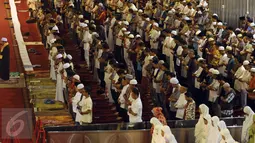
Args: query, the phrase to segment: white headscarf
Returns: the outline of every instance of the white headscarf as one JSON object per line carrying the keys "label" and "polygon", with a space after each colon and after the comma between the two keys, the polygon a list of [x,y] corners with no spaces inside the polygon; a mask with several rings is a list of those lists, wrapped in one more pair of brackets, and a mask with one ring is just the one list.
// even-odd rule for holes
{"label": "white headscarf", "polygon": [[[160,126],[162,126],[162,124],[157,118],[153,117],[154,118],[151,118],[150,122],[154,127],[152,135],[152,138],[151,143],[157,143],[158,135],[159,131],[158,131]],[[161,134],[160,135],[161,137]]]}
{"label": "white headscarf", "polygon": [[166,125],[162,127],[162,132],[163,130],[164,134],[165,143],[177,143],[177,142],[174,136],[171,131],[170,127]]}
{"label": "white headscarf", "polygon": [[200,111],[200,116],[198,122],[195,127],[195,134],[196,142],[198,142],[197,139],[199,139],[199,135],[203,132],[204,128],[204,121],[203,117],[208,114],[209,114],[209,109],[205,104],[201,104],[199,107]]}
{"label": "white headscarf", "polygon": [[215,117],[212,117],[212,122],[213,126],[210,128],[209,135],[207,141],[207,143],[219,143],[221,139],[221,137],[220,133],[218,129],[219,118],[217,116],[213,116]]}
{"label": "white headscarf", "polygon": [[224,121],[220,121],[218,124],[218,128],[220,128],[220,132],[221,131],[225,129],[227,129],[227,127]]}
{"label": "white headscarf", "polygon": [[221,139],[225,141],[225,143],[236,143],[234,139],[232,137],[228,129],[225,129],[221,131],[221,135],[224,136],[225,139]]}
{"label": "white headscarf", "polygon": [[243,123],[242,132],[241,141],[244,142],[248,142],[249,135],[248,132],[250,127],[253,123],[253,117],[254,113],[250,107],[248,106],[246,106],[243,111],[244,111],[245,114],[249,114],[245,116],[245,119]]}
{"label": "white headscarf", "polygon": [[163,127],[162,125],[156,125],[153,131],[154,137],[154,142],[152,143],[165,143],[165,139],[164,138],[161,134],[161,131]]}

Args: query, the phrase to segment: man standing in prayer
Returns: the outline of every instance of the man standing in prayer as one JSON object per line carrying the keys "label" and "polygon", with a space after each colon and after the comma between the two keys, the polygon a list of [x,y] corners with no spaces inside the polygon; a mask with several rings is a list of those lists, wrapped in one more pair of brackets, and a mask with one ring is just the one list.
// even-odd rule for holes
{"label": "man standing in prayer", "polygon": [[9,80],[10,74],[10,49],[9,44],[7,38],[4,38],[4,36],[1,40],[0,56],[0,79],[5,80],[5,81]]}
{"label": "man standing in prayer", "polygon": [[140,97],[139,98],[140,94],[138,88],[133,88],[131,94],[131,96],[133,100],[131,104],[132,105],[128,107],[129,122],[132,123],[142,122],[142,103]]}
{"label": "man standing in prayer", "polygon": [[231,88],[229,83],[225,83],[223,86],[225,93],[225,95],[221,97],[221,116],[224,117],[228,117],[232,116],[233,112],[234,112],[233,109],[233,102],[232,102],[235,96],[236,95],[234,90]]}

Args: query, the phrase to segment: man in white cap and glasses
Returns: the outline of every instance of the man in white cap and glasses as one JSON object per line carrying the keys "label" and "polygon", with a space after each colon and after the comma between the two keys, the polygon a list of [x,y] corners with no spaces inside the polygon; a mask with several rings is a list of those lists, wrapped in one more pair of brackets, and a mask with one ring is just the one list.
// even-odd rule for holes
{"label": "man in white cap and glasses", "polygon": [[175,105],[180,96],[180,90],[181,84],[180,86],[178,79],[174,77],[170,79],[170,84],[172,85],[173,89],[172,88],[172,93],[169,98],[168,101],[169,99],[170,105],[169,103],[170,107],[169,105],[170,109],[170,113],[169,114],[170,120],[175,120],[176,118],[176,114],[177,108],[176,110]]}
{"label": "man in white cap and glasses", "polygon": [[221,116],[224,117],[231,117],[233,113],[233,105],[234,107],[233,99],[234,99],[236,95],[235,91],[231,88],[229,83],[225,83],[223,86],[224,92],[225,90],[225,95],[220,97],[221,101],[220,103],[221,107]]}
{"label": "man in white cap and glasses", "polygon": [[235,77],[234,88],[237,92],[237,94],[240,94],[240,96],[236,96],[242,99],[238,101],[241,101],[241,107],[242,109],[245,105],[246,107],[247,101],[247,93],[246,89],[248,88],[248,84],[247,84],[249,81],[251,77],[250,70],[250,65],[249,67],[250,62],[247,60],[246,60],[242,63],[244,64],[240,66],[235,73],[234,76]]}
{"label": "man in white cap and glasses", "polygon": [[62,78],[63,70],[63,65],[62,60],[63,62],[63,56],[62,54],[58,54],[56,57],[56,62],[55,60],[56,68],[55,66],[56,70],[57,77],[56,90],[56,95],[55,100],[58,101],[63,102],[64,104],[63,88],[63,82]]}
{"label": "man in white cap and glasses", "polygon": [[7,38],[4,38],[4,36],[1,40],[0,55],[0,79],[7,81],[9,80],[10,76],[10,49],[9,44]]}

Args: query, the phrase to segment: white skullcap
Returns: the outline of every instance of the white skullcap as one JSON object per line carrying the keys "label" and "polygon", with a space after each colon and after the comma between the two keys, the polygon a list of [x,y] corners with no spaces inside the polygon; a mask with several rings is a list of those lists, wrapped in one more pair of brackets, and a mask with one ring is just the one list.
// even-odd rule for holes
{"label": "white skullcap", "polygon": [[138,10],[139,13],[143,13],[143,10],[141,9]]}
{"label": "white skullcap", "polygon": [[174,14],[176,11],[174,8],[170,10],[173,12]]}
{"label": "white skullcap", "polygon": [[231,46],[228,46],[227,45],[226,50],[231,51],[232,49],[232,47]]}
{"label": "white skullcap", "polygon": [[126,32],[123,33],[127,35],[130,34],[130,31],[126,31]]}
{"label": "white skullcap", "polygon": [[255,33],[253,36],[253,39],[255,39]]}
{"label": "white skullcap", "polygon": [[186,16],[185,18],[184,16],[184,20],[187,20],[185,21],[190,20],[190,18]]}
{"label": "white skullcap", "polygon": [[59,30],[57,26],[55,25],[52,29],[52,30],[57,31]]}
{"label": "white skullcap", "polygon": [[215,13],[214,12],[213,16],[217,16],[217,17],[219,16]]}
{"label": "white skullcap", "polygon": [[95,21],[93,20],[91,20],[90,23],[95,23]]}
{"label": "white skullcap", "polygon": [[119,21],[118,24],[121,25],[122,23],[122,21]]}
{"label": "white skullcap", "polygon": [[238,34],[237,37],[240,38],[244,35],[241,34]]}
{"label": "white skullcap", "polygon": [[129,34],[129,36],[128,37],[132,39],[134,38],[134,35],[133,34]]}
{"label": "white skullcap", "polygon": [[208,40],[209,42],[214,41],[214,38],[209,38]]}
{"label": "white skullcap", "polygon": [[223,26],[223,23],[222,22],[218,22],[217,26],[218,25],[219,26]]}
{"label": "white skullcap", "polygon": [[66,69],[70,67],[70,64],[69,63],[65,63],[63,66],[64,69]]}
{"label": "white skullcap", "polygon": [[56,57],[56,59],[59,59],[63,57],[63,55],[62,54],[58,54]]}
{"label": "white skullcap", "polygon": [[130,22],[126,21],[121,22],[127,26],[130,24],[128,23]]}
{"label": "white skullcap", "polygon": [[210,68],[209,70],[210,74],[211,72],[212,74],[215,69],[214,68]]}
{"label": "white skullcap", "polygon": [[78,84],[77,89],[83,89],[84,87],[84,85],[82,84]]}
{"label": "white skullcap", "polygon": [[226,49],[222,46],[220,46],[219,49],[220,51],[224,51]]}
{"label": "white skullcap", "polygon": [[89,24],[89,20],[87,20],[83,21],[87,24]]}
{"label": "white skullcap", "polygon": [[140,38],[142,37],[138,34],[134,37],[139,38]]}
{"label": "white skullcap", "polygon": [[133,75],[129,74],[126,74],[125,76],[125,80],[126,79],[132,80],[134,78]]}
{"label": "white skullcap", "polygon": [[251,68],[250,71],[255,73],[255,68]]}
{"label": "white skullcap", "polygon": [[202,14],[202,13],[199,9],[198,14]]}
{"label": "white skullcap", "polygon": [[125,28],[120,29],[123,31],[127,31],[127,29]]}
{"label": "white skullcap", "polygon": [[97,4],[102,7],[103,7],[103,4],[101,3]]}
{"label": "white skullcap", "polygon": [[250,24],[250,26],[254,27],[255,25],[254,21],[253,23]]}
{"label": "white skullcap", "polygon": [[74,4],[72,3],[70,4],[69,5],[69,6],[74,7]]}
{"label": "white skullcap", "polygon": [[1,41],[6,42],[8,41],[7,38],[3,37],[2,36]]}
{"label": "white skullcap", "polygon": [[196,60],[199,62],[205,60],[201,57]]}
{"label": "white skullcap", "polygon": [[161,60],[157,63],[162,64],[166,63],[162,60]]}
{"label": "white skullcap", "polygon": [[241,29],[240,28],[236,28],[235,31],[241,31]]}
{"label": "white skullcap", "polygon": [[173,78],[170,79],[170,83],[173,84],[179,84],[179,83],[178,79],[173,77]]}
{"label": "white skullcap", "polygon": [[226,83],[223,84],[223,88],[229,88],[230,86],[230,84],[226,82]]}
{"label": "white skullcap", "polygon": [[52,44],[57,40],[55,39],[51,39],[50,42]]}
{"label": "white skullcap", "polygon": [[79,15],[78,18],[81,19],[85,17],[83,15]]}
{"label": "white skullcap", "polygon": [[177,31],[174,30],[170,32],[172,33],[170,34],[177,35]]}
{"label": "white skullcap", "polygon": [[68,53],[67,58],[70,60],[72,60],[72,56],[69,54]]}
{"label": "white skullcap", "polygon": [[144,20],[149,21],[150,21],[150,18],[147,18]]}
{"label": "white skullcap", "polygon": [[73,78],[79,81],[80,81],[80,76],[76,74],[76,75],[73,76]]}
{"label": "white skullcap", "polygon": [[196,33],[196,35],[199,35],[201,32],[201,30],[198,30]]}
{"label": "white skullcap", "polygon": [[243,65],[249,65],[251,63],[247,60],[246,59],[243,63]]}
{"label": "white skullcap", "polygon": [[217,26],[217,22],[216,22],[211,23],[215,26],[216,24]]}
{"label": "white skullcap", "polygon": [[218,70],[214,69],[212,72],[212,74],[217,75],[221,74],[220,73]]}
{"label": "white skullcap", "polygon": [[172,14],[174,12],[170,10],[169,9],[168,14]]}
{"label": "white skullcap", "polygon": [[132,79],[129,84],[133,85],[137,85],[137,83],[138,83],[136,79]]}
{"label": "white skullcap", "polygon": [[159,27],[159,24],[157,23],[153,23],[154,26]]}
{"label": "white skullcap", "polygon": [[85,27],[88,25],[84,23],[80,23],[80,27],[84,28]]}

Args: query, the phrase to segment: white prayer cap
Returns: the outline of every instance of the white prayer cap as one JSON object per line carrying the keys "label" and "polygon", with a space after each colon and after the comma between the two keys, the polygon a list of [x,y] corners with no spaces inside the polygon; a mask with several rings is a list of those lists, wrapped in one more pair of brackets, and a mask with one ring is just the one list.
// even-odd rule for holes
{"label": "white prayer cap", "polygon": [[218,70],[214,69],[212,72],[212,74],[217,75],[221,74],[220,73]]}
{"label": "white prayer cap", "polygon": [[215,26],[216,24],[217,26],[217,22],[216,22],[211,23]]}
{"label": "white prayer cap", "polygon": [[150,18],[147,18],[144,20],[149,21],[150,21]]}
{"label": "white prayer cap", "polygon": [[93,20],[91,20],[90,23],[95,23],[95,21]]}
{"label": "white prayer cap", "polygon": [[255,73],[255,68],[251,68],[250,71],[254,73]]}
{"label": "white prayer cap", "polygon": [[223,84],[223,88],[229,88],[230,86],[230,84],[226,82],[226,83]]}
{"label": "white prayer cap", "polygon": [[198,14],[202,14],[202,13],[199,9]]}
{"label": "white prayer cap", "polygon": [[80,81],[80,76],[76,74],[76,75],[73,76],[73,78]]}
{"label": "white prayer cap", "polygon": [[247,60],[246,59],[243,63],[244,67],[246,65],[249,65],[251,63]]}
{"label": "white prayer cap", "polygon": [[63,55],[62,54],[58,54],[56,57],[56,59],[59,59],[63,57]]}
{"label": "white prayer cap", "polygon": [[226,50],[231,51],[232,49],[232,47],[231,46],[228,46],[227,45]]}
{"label": "white prayer cap", "polygon": [[238,34],[237,36],[238,38],[242,38],[243,35],[242,34]]}
{"label": "white prayer cap", "polygon": [[83,15],[79,15],[78,18],[81,19],[85,17]]}
{"label": "white prayer cap", "polygon": [[136,79],[132,79],[129,84],[133,85],[137,85],[137,83],[138,83]]}
{"label": "white prayer cap", "polygon": [[82,27],[82,28],[86,27],[87,24],[84,23],[80,23],[80,27]]}
{"label": "white prayer cap", "polygon": [[123,33],[127,35],[130,34],[130,31],[126,31],[126,32]]}
{"label": "white prayer cap", "polygon": [[56,41],[55,37],[54,39],[51,39],[50,42],[52,44]]}
{"label": "white prayer cap", "polygon": [[255,33],[253,36],[253,39],[255,39]]}
{"label": "white prayer cap", "polygon": [[250,26],[254,27],[255,25],[254,21],[253,23],[250,24]]}
{"label": "white prayer cap", "polygon": [[139,38],[140,38],[142,37],[138,34],[134,37]]}
{"label": "white prayer cap", "polygon": [[87,20],[83,21],[87,24],[89,24],[89,20]]}
{"label": "white prayer cap", "polygon": [[3,37],[2,36],[1,41],[6,42],[8,41],[7,38]]}
{"label": "white prayer cap", "polygon": [[223,26],[223,23],[222,22],[218,22],[217,26],[218,25],[219,26]]}
{"label": "white prayer cap", "polygon": [[219,49],[220,51],[224,51],[226,49],[222,46],[220,46]]}
{"label": "white prayer cap", "polygon": [[96,32],[92,32],[92,36],[99,37],[99,34]]}
{"label": "white prayer cap", "polygon": [[170,83],[173,84],[179,84],[179,82],[177,78],[174,77],[170,79]]}
{"label": "white prayer cap", "polygon": [[201,30],[198,30],[196,33],[196,35],[199,35],[201,32]]}
{"label": "white prayer cap", "polygon": [[212,74],[215,69],[214,68],[210,68],[209,70],[210,74],[211,72]]}
{"label": "white prayer cap", "polygon": [[173,12],[174,14],[176,11],[174,8],[170,10]]}
{"label": "white prayer cap", "polygon": [[132,39],[134,38],[134,35],[133,34],[129,34],[129,36],[128,37]]}
{"label": "white prayer cap", "polygon": [[77,89],[79,89],[79,90],[84,88],[84,85],[82,84],[78,84]]}
{"label": "white prayer cap", "polygon": [[236,28],[235,31],[241,31],[241,29],[240,28]]}
{"label": "white prayer cap", "polygon": [[102,7],[103,7],[103,4],[101,3],[97,4]]}
{"label": "white prayer cap", "polygon": [[219,16],[215,13],[214,12],[213,16],[217,16],[217,17]]}
{"label": "white prayer cap", "polygon": [[123,31],[127,31],[127,29],[125,28],[120,29]]}
{"label": "white prayer cap", "polygon": [[143,10],[141,9],[138,10],[139,13],[143,13]]}
{"label": "white prayer cap", "polygon": [[122,23],[122,21],[119,21],[118,24],[121,25]]}
{"label": "white prayer cap", "polygon": [[159,24],[155,22],[156,23],[153,23],[154,26],[159,27]]}
{"label": "white prayer cap", "polygon": [[66,69],[70,67],[70,64],[69,63],[65,63],[63,66],[64,69]]}
{"label": "white prayer cap", "polygon": [[170,34],[177,35],[177,31],[174,30],[170,32],[172,33]]}
{"label": "white prayer cap", "polygon": [[214,41],[214,38],[209,38],[208,41],[210,42]]}
{"label": "white prayer cap", "polygon": [[161,60],[157,63],[162,64],[166,63],[162,60]]}
{"label": "white prayer cap", "polygon": [[52,29],[52,30],[57,31],[59,30],[57,26],[55,25]]}
{"label": "white prayer cap", "polygon": [[205,59],[201,57],[196,60],[199,62],[205,60]]}
{"label": "white prayer cap", "polygon": [[184,20],[187,20],[185,21],[190,20],[190,18],[186,16],[185,18],[184,16]]}
{"label": "white prayer cap", "polygon": [[74,7],[74,4],[72,3],[70,4],[69,5],[69,6]]}
{"label": "white prayer cap", "polygon": [[130,22],[126,21],[121,22],[127,26],[130,24],[128,23]]}
{"label": "white prayer cap", "polygon": [[68,53],[67,58],[70,60],[72,60],[72,56],[69,54]]}
{"label": "white prayer cap", "polygon": [[126,74],[125,77],[125,79],[132,80],[134,78],[133,75],[130,74]]}

